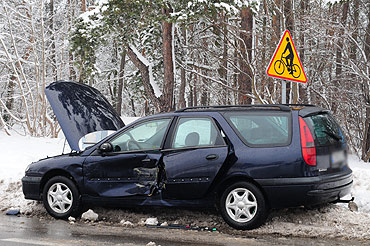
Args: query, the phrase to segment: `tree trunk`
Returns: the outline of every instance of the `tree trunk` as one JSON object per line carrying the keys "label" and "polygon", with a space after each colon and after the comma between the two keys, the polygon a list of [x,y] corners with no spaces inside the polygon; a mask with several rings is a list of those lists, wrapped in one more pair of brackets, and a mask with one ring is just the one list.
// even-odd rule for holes
{"label": "tree trunk", "polygon": [[[173,109],[173,101],[174,79],[174,72],[173,49],[173,40],[172,33],[173,23],[164,21],[162,23],[162,28],[163,50],[164,72],[163,95],[161,99],[161,107],[162,111],[167,112]],[[172,11],[172,7],[162,8],[162,14],[169,16]]]}
{"label": "tree trunk", "polygon": [[[233,75],[233,88],[235,89],[233,93],[234,99],[233,103],[231,104],[238,104],[238,84],[238,77],[239,71],[237,67],[238,66],[234,66]],[[238,49],[236,48],[234,50],[233,59],[235,64],[237,64],[239,59]],[[234,47],[239,47],[238,46],[238,39],[236,36],[234,39]]]}
{"label": "tree trunk", "polygon": [[[309,2],[307,1],[301,0],[300,5],[300,18],[301,22],[300,27],[300,32],[299,36],[300,44],[299,55],[301,62],[302,66],[305,67],[305,33],[306,27],[305,18],[306,6],[308,6]],[[306,95],[307,91],[307,86],[305,85],[300,85],[299,87],[299,91],[300,103],[307,103],[307,97]]]}
{"label": "tree trunk", "polygon": [[[342,55],[343,45],[342,36],[344,33],[344,28],[340,28],[340,36],[338,40],[338,46],[336,54],[336,79],[339,81],[342,75]],[[342,13],[341,24],[344,26],[346,26],[347,17],[348,15],[349,1],[345,1],[343,4],[342,9]]]}
{"label": "tree trunk", "polygon": [[123,78],[124,74],[126,54],[126,50],[123,50],[121,57],[120,66],[118,83],[117,96],[116,110],[119,115],[121,116],[122,106],[122,95],[124,79]]}
{"label": "tree trunk", "polygon": [[[13,74],[13,76],[11,76],[10,80],[7,86],[7,97],[6,106],[9,111],[10,111],[13,109],[14,99],[14,91],[16,84],[16,78]],[[3,120],[4,118],[5,123],[9,123],[11,117],[5,110],[5,112],[3,116]]]}
{"label": "tree trunk", "polygon": [[[79,83],[84,83],[85,78],[86,80],[85,72],[84,61],[82,60],[80,60],[80,66],[78,74],[78,78],[77,79]],[[82,13],[86,12],[87,8],[86,7],[86,0],[81,0],[81,11]],[[91,86],[92,86],[92,82],[90,79],[89,84]]]}
{"label": "tree trunk", "polygon": [[370,5],[369,3],[368,16],[368,22],[366,30],[366,34],[364,46],[364,49],[367,62],[367,65],[370,66]]}
{"label": "tree trunk", "polygon": [[250,8],[244,7],[241,11],[241,27],[239,47],[240,51],[239,61],[240,71],[238,78],[239,92],[239,101],[238,99],[239,104],[251,104],[251,98],[246,96],[246,94],[252,94],[252,72],[250,68],[250,64],[252,53],[252,38],[253,20],[253,16],[252,12]]}
{"label": "tree trunk", "polygon": [[[74,69],[74,58],[71,50],[70,48],[68,52],[69,74],[69,80],[72,81],[76,81],[77,79],[77,75],[75,70]],[[73,24],[75,13],[75,8],[74,1],[68,0],[68,4],[70,11],[70,15],[68,29],[68,31],[69,33]]]}
{"label": "tree trunk", "polygon": [[[342,77],[342,61],[343,43],[342,39],[344,34],[344,28],[340,27],[339,37],[336,52],[336,78],[334,83],[335,87],[334,89],[334,93],[340,95],[338,93],[340,89],[341,85]],[[349,1],[345,1],[342,6],[342,10],[341,25],[346,26],[347,17],[348,15]],[[332,112],[335,114],[337,112],[338,106],[338,101],[334,100],[332,104]]]}
{"label": "tree trunk", "polygon": [[198,92],[197,93],[198,89],[198,84],[199,84],[198,82],[199,76],[195,74],[194,77],[195,75],[195,79],[193,81],[193,105],[195,108],[198,104],[197,102],[198,94],[197,96]]}
{"label": "tree trunk", "polygon": [[365,127],[364,133],[364,137],[362,143],[362,160],[366,162],[368,162],[370,158],[370,151],[369,153],[370,147],[370,106],[369,102],[368,102],[365,107],[366,107],[366,118],[364,127]]}
{"label": "tree trunk", "polygon": [[51,67],[53,80],[56,81],[58,80],[57,72],[56,53],[55,35],[54,30],[54,0],[50,0],[49,7],[50,5],[50,21],[49,28],[51,44],[51,53],[50,57],[51,61],[50,65]]}
{"label": "tree trunk", "polygon": [[264,16],[262,22],[262,48],[261,57],[262,55],[261,62],[261,68],[263,72],[262,71],[261,78],[261,85],[262,91],[264,91],[267,84],[267,76],[265,72],[266,71],[264,71],[268,64],[266,64],[266,57],[268,48],[267,41],[267,24],[268,8],[266,0],[263,0]]}
{"label": "tree trunk", "polygon": [[281,24],[281,13],[280,15],[281,5],[281,0],[274,0],[276,6],[280,9],[274,10],[275,13],[272,18],[272,24],[274,31],[274,33],[272,37],[273,43],[273,44],[277,45],[278,42],[281,35],[282,35]]}
{"label": "tree trunk", "polygon": [[[370,87],[367,81],[363,81],[363,90],[365,102],[366,111],[366,115],[364,127],[364,132],[362,142],[362,160],[366,162],[368,162],[370,158],[370,104]],[[365,36],[365,40],[364,49],[368,67],[370,63],[370,6],[369,4],[368,15],[368,22]]]}
{"label": "tree trunk", "polygon": [[[359,0],[353,0],[353,22],[354,30],[352,30],[352,38],[357,42],[358,35],[359,19]],[[354,61],[356,61],[356,55],[357,47],[355,43],[353,41],[351,48],[351,53],[350,58]]]}
{"label": "tree trunk", "polygon": [[[289,30],[292,36],[293,39],[295,35],[294,28],[294,14],[292,6],[292,0],[285,0],[284,5],[285,25],[286,29]],[[297,83],[287,82],[286,85],[286,102],[288,103],[292,103],[291,94],[296,96],[294,97],[296,98],[292,97],[296,100],[297,96],[296,89]]]}
{"label": "tree trunk", "polygon": [[86,12],[86,0],[81,0],[81,10],[82,12]]}
{"label": "tree trunk", "polygon": [[[273,12],[274,14],[272,17],[272,27],[274,31],[272,34],[272,39],[271,46],[273,47],[277,47],[279,41],[282,34],[282,23],[281,18],[282,4],[282,0],[273,0],[275,4],[273,4],[274,6]],[[280,93],[276,93],[279,91],[275,89],[278,87],[276,86],[280,86],[281,89],[281,81],[277,82],[274,83],[272,79],[268,77],[268,79],[271,83],[271,87],[270,85],[269,88],[270,92],[273,91],[273,93],[271,93],[271,99],[274,99],[275,96],[276,100],[278,100],[279,96],[277,96],[282,94]],[[270,53],[270,57],[272,57],[273,53]],[[274,51],[273,49],[272,52]]]}
{"label": "tree trunk", "polygon": [[161,110],[161,104],[160,100],[156,97],[152,86],[150,83],[149,71],[149,67],[142,62],[131,48],[128,48],[127,53],[130,59],[136,67],[140,70],[142,77],[143,85],[147,95],[155,107],[158,112]]}
{"label": "tree trunk", "polygon": [[188,107],[193,107],[194,103],[193,102],[194,97],[193,92],[193,86],[191,82],[190,81],[192,80],[189,80],[189,88],[188,103]]}
{"label": "tree trunk", "polygon": [[[186,107],[185,99],[185,95],[186,79],[186,75],[185,70],[182,66],[180,71],[181,73],[181,82],[179,92],[179,97],[178,108],[182,108]],[[185,43],[186,46],[187,44],[187,38],[185,26],[181,28],[182,35],[184,39]],[[184,66],[186,65],[185,63]]]}
{"label": "tree trunk", "polygon": [[[220,76],[222,79],[223,83],[229,85],[228,76],[228,31],[226,23],[227,22],[227,18],[224,13],[223,15],[222,13],[222,18],[223,24],[222,22],[223,38],[223,48],[222,65],[220,69]],[[229,92],[231,92],[227,89],[225,89],[225,103],[223,104],[230,104],[229,99]]]}

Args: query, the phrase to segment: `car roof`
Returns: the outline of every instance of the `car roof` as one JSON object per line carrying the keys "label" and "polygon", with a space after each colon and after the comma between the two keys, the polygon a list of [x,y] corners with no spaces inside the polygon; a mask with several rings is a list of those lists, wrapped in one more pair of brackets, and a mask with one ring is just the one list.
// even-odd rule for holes
{"label": "car roof", "polygon": [[251,110],[255,111],[258,110],[275,111],[290,112],[294,110],[299,110],[299,115],[303,117],[312,114],[322,112],[328,112],[328,110],[323,109],[314,105],[308,104],[252,104],[248,105],[229,105],[201,106],[187,107],[174,111],[166,113],[161,113],[148,116],[142,118],[139,120],[146,119],[166,117],[171,117],[180,115],[184,115],[193,113],[197,114],[206,113],[212,113],[234,111],[242,111]]}

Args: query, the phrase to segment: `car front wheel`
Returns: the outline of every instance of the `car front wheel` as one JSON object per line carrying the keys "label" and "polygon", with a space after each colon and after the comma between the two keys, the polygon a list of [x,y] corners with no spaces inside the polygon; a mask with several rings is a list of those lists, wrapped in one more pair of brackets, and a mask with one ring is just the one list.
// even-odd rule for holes
{"label": "car front wheel", "polygon": [[66,177],[62,176],[57,176],[52,178],[48,181],[44,187],[43,192],[43,202],[44,206],[50,215],[56,218],[61,219],[66,219],[71,216],[75,217],[75,216],[79,215],[80,208],[80,204],[79,193],[74,182]]}
{"label": "car front wheel", "polygon": [[254,185],[250,183],[246,182],[237,182],[227,188],[222,194],[220,201],[220,211],[222,216],[227,223],[232,227],[236,229],[243,230],[248,230],[256,228],[263,224],[265,222],[267,215],[267,209],[265,200],[263,195],[259,189]]}

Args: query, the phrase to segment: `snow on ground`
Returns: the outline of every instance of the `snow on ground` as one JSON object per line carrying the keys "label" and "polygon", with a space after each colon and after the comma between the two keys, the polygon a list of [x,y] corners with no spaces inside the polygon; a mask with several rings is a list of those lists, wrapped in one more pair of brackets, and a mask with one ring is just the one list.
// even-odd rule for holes
{"label": "snow on ground", "polygon": [[[4,131],[0,131],[0,211],[5,209],[14,208],[20,208],[22,213],[30,213],[32,210],[32,206],[35,202],[24,199],[21,187],[21,179],[24,175],[25,169],[30,163],[49,156],[58,155],[62,152],[65,140],[60,138],[56,139],[48,138],[39,138],[27,136],[21,136],[14,132],[9,137]],[[68,149],[68,145],[66,142],[66,149]]]}
{"label": "snow on ground", "polygon": [[365,163],[359,160],[359,158],[355,156],[350,156],[349,159],[350,167],[352,168],[354,176],[354,183],[352,189],[352,196],[355,197],[355,201],[358,206],[359,206],[359,210],[362,212],[366,212],[370,215],[370,163]]}
{"label": "snow on ground", "polygon": [[[303,207],[278,210],[272,212],[266,224],[260,228],[247,233],[258,234],[272,234],[286,236],[340,238],[370,240],[370,163],[364,163],[354,156],[350,156],[349,161],[354,177],[354,182],[352,193],[359,208],[359,212],[351,212],[345,204],[333,205],[328,205],[317,208],[308,209]],[[45,157],[61,154],[65,143],[63,138],[56,139],[21,136],[14,132],[11,136],[6,135],[4,131],[0,131],[0,211],[19,208],[22,214],[37,216],[47,216],[46,212],[40,203],[24,199],[20,181],[28,164]],[[114,209],[94,208],[94,212],[99,215],[99,220],[119,226],[126,226],[121,221],[130,221],[130,226],[142,226],[148,218],[156,218],[160,224],[165,222],[169,224],[188,224],[202,226],[216,227],[219,231],[236,235],[245,235],[246,232],[234,230],[227,226],[216,211],[202,210],[204,211],[169,208],[152,208]],[[65,152],[69,151],[67,145]]]}

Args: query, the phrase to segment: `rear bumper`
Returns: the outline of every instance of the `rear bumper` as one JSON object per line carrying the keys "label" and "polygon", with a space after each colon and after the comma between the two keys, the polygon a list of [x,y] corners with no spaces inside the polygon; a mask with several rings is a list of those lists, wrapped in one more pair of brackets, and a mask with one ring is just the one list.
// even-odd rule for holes
{"label": "rear bumper", "polygon": [[22,185],[23,193],[25,197],[25,199],[37,200],[41,200],[40,191],[41,177],[24,176],[22,179]]}
{"label": "rear bumper", "polygon": [[313,177],[295,178],[264,179],[256,180],[263,188],[271,207],[276,208],[297,206],[304,205],[316,205],[335,201],[344,196],[349,194],[353,183],[352,172],[349,168],[347,170],[337,173]]}

